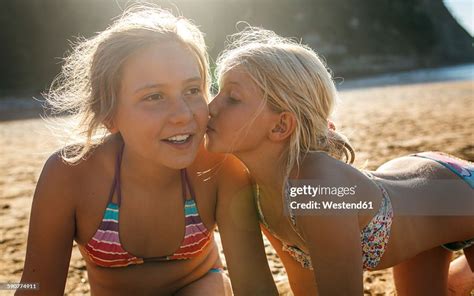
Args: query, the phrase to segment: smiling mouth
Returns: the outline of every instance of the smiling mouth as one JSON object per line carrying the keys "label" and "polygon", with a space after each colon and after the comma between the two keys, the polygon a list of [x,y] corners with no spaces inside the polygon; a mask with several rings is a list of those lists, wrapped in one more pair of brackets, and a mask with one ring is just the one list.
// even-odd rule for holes
{"label": "smiling mouth", "polygon": [[193,135],[189,134],[180,134],[182,135],[177,135],[161,140],[163,141],[175,144],[182,144],[186,143],[190,141]]}

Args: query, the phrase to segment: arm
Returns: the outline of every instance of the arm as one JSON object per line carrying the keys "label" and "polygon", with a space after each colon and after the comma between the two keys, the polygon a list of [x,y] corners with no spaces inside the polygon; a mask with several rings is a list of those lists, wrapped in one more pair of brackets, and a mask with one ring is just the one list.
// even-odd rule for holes
{"label": "arm", "polygon": [[[296,216],[297,227],[305,242],[312,262],[319,295],[363,295],[363,271],[362,252],[358,210],[337,210],[337,213],[325,212]],[[324,186],[334,187],[359,185],[353,194],[342,197],[331,197],[335,201],[355,202],[367,200],[367,197],[374,193],[370,190],[371,186],[364,186],[358,183],[360,174],[356,169],[349,165],[333,158],[325,153],[314,153],[303,162],[298,178],[304,180],[313,180]]]}
{"label": "arm", "polygon": [[253,193],[249,177],[243,165],[234,157],[229,155],[224,162],[219,173],[218,197],[216,218],[220,233],[233,290],[235,295],[278,295],[268,264],[264,248],[253,197]]}
{"label": "arm", "polygon": [[315,280],[313,272],[309,269],[302,267],[300,263],[295,260],[286,252],[282,250],[282,245],[281,241],[274,237],[266,228],[262,227],[262,231],[270,242],[280,258],[280,259],[284,266],[287,274],[290,286],[292,291],[295,296],[306,295],[317,295],[317,288],[315,284]]}
{"label": "arm", "polygon": [[360,241],[360,234],[357,215],[342,214],[333,216],[325,215],[309,215],[297,217],[298,225],[308,246],[314,270],[319,295],[363,295],[363,282],[362,253]]}
{"label": "arm", "polygon": [[44,167],[38,182],[33,199],[30,221],[26,257],[21,282],[39,283],[39,290],[34,291],[18,290],[15,295],[63,295],[68,269],[75,229],[75,215],[71,191],[68,184],[72,184],[70,174],[66,171],[69,167],[63,163],[58,154],[55,154],[49,158]]}

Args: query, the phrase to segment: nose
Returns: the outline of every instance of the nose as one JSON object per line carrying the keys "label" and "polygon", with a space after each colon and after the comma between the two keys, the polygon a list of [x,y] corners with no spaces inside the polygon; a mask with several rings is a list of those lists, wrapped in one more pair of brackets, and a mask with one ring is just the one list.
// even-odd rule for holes
{"label": "nose", "polygon": [[186,123],[190,121],[194,117],[194,113],[191,107],[184,97],[178,97],[174,102],[173,106],[172,107],[171,114],[169,119],[171,123],[178,124]]}

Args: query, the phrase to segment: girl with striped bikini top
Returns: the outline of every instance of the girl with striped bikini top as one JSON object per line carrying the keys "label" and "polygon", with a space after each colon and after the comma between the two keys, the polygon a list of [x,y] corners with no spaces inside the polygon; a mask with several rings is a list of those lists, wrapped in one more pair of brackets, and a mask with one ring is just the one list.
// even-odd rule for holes
{"label": "girl with striped bikini top", "polygon": [[[26,256],[21,282],[41,284],[39,295],[62,295],[66,286],[73,242],[77,242],[85,260],[91,295],[186,295],[205,294],[211,296],[231,295],[232,289],[239,295],[278,295],[270,272],[253,203],[249,177],[243,165],[235,158],[207,152],[203,143],[209,115],[207,104],[211,79],[203,32],[188,20],[152,5],[131,5],[107,29],[90,38],[79,40],[67,57],[61,73],[53,83],[47,97],[48,103],[57,112],[72,115],[73,121],[54,120],[67,135],[65,146],[50,157],[44,166],[33,198]],[[219,227],[228,270],[232,277],[232,286],[223,268],[218,246],[213,240],[213,227]],[[141,182],[130,182],[130,192],[142,192],[143,196],[130,196],[120,182],[128,179],[119,171],[126,169],[130,168],[130,176]],[[158,237],[151,232],[157,225],[173,238],[168,246],[176,249],[165,248],[170,238]],[[129,251],[143,250],[142,256],[153,254],[168,255],[144,259]],[[154,195],[164,191],[171,193],[161,203]],[[131,245],[129,250],[119,232],[127,234]],[[196,176],[193,190],[187,176]],[[194,191],[199,195],[199,214]],[[185,224],[184,237],[181,231],[181,223]],[[184,222],[179,215],[184,208]],[[125,199],[122,207],[122,192]],[[201,220],[206,221],[207,229]]]}
{"label": "girl with striped bikini top", "polygon": [[[184,204],[185,228],[185,235],[178,249],[172,254],[165,256],[142,258],[134,255],[124,249],[120,241],[119,228],[120,207],[121,201],[120,170],[124,144],[122,146],[116,160],[114,180],[109,195],[108,203],[100,225],[96,232],[84,248],[91,261],[100,266],[105,267],[122,267],[135,264],[141,264],[151,261],[160,261],[188,259],[199,255],[209,243],[212,239],[212,232],[209,232],[201,220],[196,203],[193,189],[190,184],[185,169],[181,169],[181,176],[182,192]],[[113,202],[114,192],[117,196],[117,203]],[[188,190],[191,197],[187,197]]]}

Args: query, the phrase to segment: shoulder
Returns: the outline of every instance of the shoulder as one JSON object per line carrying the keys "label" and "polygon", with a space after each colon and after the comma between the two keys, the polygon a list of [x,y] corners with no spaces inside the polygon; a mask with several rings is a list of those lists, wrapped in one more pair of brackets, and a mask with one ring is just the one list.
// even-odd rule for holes
{"label": "shoulder", "polygon": [[[356,226],[361,225],[366,225],[366,220],[370,219],[376,212],[379,206],[374,206],[372,210],[360,209],[357,206],[358,203],[370,202],[376,205],[380,202],[382,195],[379,187],[362,172],[353,166],[333,158],[325,153],[321,153],[322,155],[311,156],[303,163],[299,179],[308,181],[311,186],[322,188],[324,187],[325,193],[321,193],[324,201],[338,206],[328,208],[327,213],[334,211],[335,215],[301,215],[297,217],[298,226],[304,229],[314,231],[314,226],[317,221],[317,225],[324,225],[326,230],[325,235],[329,235],[333,231],[349,231],[348,225]],[[359,216],[364,216],[364,218],[359,223]],[[342,211],[347,214],[341,215]]]}
{"label": "shoulder", "polygon": [[310,214],[301,215],[295,212],[296,226],[310,250],[312,249],[316,250],[313,254],[320,254],[329,250],[338,250],[344,247],[344,241],[343,237],[351,237],[352,242],[358,242],[354,239],[359,236],[358,210],[349,208],[348,205],[351,206],[361,199],[366,190],[362,193],[359,189],[364,183],[360,177],[364,178],[362,173],[352,166],[334,158],[324,153],[311,153],[302,161],[298,177],[299,182],[295,182],[296,186],[307,185],[313,189],[313,194],[310,200],[315,202],[316,207],[307,211],[314,211]]}
{"label": "shoulder", "polygon": [[192,165],[190,166],[192,167],[199,171],[202,171],[211,169],[215,166],[221,164],[225,158],[226,155],[222,153],[214,153],[210,152],[205,148],[203,143],[200,144],[196,157]]}
{"label": "shoulder", "polygon": [[65,147],[51,154],[46,161],[42,170],[37,187],[47,187],[49,193],[59,192],[64,196],[69,195],[72,199],[80,189],[86,187],[87,180],[94,176],[94,172],[108,170],[113,171],[113,161],[115,146],[112,140],[108,139],[103,143],[96,146],[91,150],[86,158],[74,163],[69,162],[63,157],[71,147]]}
{"label": "shoulder", "polygon": [[250,177],[247,169],[243,163],[238,158],[231,154],[217,153],[208,152],[203,146],[201,146],[193,166],[195,170],[209,174],[210,180],[214,181],[219,188],[230,186],[234,187],[248,185],[250,182]]}
{"label": "shoulder", "polygon": [[351,165],[330,156],[325,153],[318,153],[314,155],[308,155],[302,163],[298,177],[298,179],[309,180],[323,185],[341,187],[355,187],[354,194],[346,199],[360,200],[373,199],[374,197],[379,195],[379,189],[362,171]]}
{"label": "shoulder", "polygon": [[48,221],[50,216],[38,213],[48,212],[51,209],[60,209],[64,212],[74,212],[75,206],[75,198],[74,196],[76,175],[71,165],[64,161],[61,149],[51,154],[45,163],[36,186],[32,204],[32,217],[35,216],[43,217],[40,221]]}
{"label": "shoulder", "polygon": [[251,181],[249,172],[245,166],[238,158],[231,154],[226,154],[222,162],[221,168],[217,178],[219,190],[227,189],[228,190],[251,190]]}
{"label": "shoulder", "polygon": [[354,182],[360,174],[360,171],[348,164],[332,157],[323,152],[312,152],[307,154],[305,158],[301,162],[299,170],[297,170],[297,179],[313,180],[343,182]]}
{"label": "shoulder", "polygon": [[46,161],[42,171],[38,185],[43,185],[44,182],[46,186],[62,187],[69,188],[72,183],[72,180],[76,179],[78,170],[76,166],[67,162],[63,157],[64,153],[64,148],[53,153]]}

